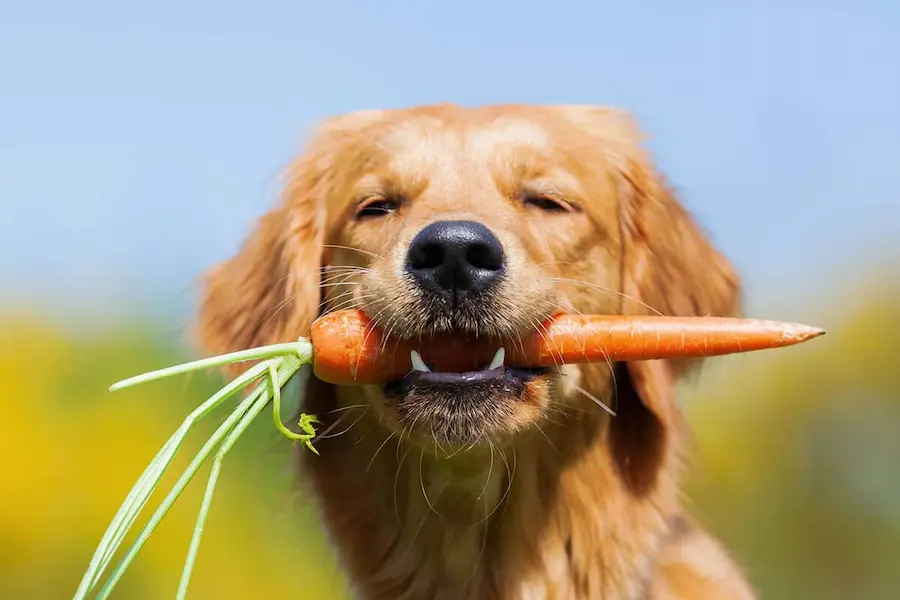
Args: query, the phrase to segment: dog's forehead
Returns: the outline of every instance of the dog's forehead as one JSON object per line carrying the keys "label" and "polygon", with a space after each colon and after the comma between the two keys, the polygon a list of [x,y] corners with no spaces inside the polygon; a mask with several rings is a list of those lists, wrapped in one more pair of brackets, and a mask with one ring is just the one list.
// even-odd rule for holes
{"label": "dog's forehead", "polygon": [[499,158],[523,151],[542,152],[551,147],[551,136],[541,123],[518,116],[501,116],[494,118],[486,118],[475,113],[463,113],[455,119],[422,116],[397,120],[384,130],[378,145],[390,158],[391,167],[401,170],[409,166],[425,163],[439,165],[454,162],[468,162],[487,165]]}
{"label": "dog's forehead", "polygon": [[443,106],[367,113],[360,117],[349,116],[331,126],[333,130],[344,133],[332,137],[343,165],[351,171],[341,179],[353,188],[342,197],[356,198],[384,190],[415,201],[417,213],[425,210],[440,211],[451,205],[473,211],[492,211],[492,218],[500,218],[500,209],[524,193],[549,193],[572,199],[588,211],[593,219],[605,222],[617,218],[614,188],[608,171],[616,168],[609,156],[619,150],[609,137],[589,129],[585,117],[571,118],[568,109],[521,107],[462,108]]}

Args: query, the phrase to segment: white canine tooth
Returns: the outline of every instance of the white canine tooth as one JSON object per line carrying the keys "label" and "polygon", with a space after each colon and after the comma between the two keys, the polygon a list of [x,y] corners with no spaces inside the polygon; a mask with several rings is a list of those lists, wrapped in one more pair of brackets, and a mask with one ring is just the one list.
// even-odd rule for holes
{"label": "white canine tooth", "polygon": [[505,349],[502,347],[500,347],[495,354],[492,360],[485,370],[492,370],[496,369],[500,367],[504,364],[505,356]]}
{"label": "white canine tooth", "polygon": [[430,369],[427,367],[418,351],[414,350],[410,350],[410,356],[412,367],[414,371],[425,372],[430,372]]}

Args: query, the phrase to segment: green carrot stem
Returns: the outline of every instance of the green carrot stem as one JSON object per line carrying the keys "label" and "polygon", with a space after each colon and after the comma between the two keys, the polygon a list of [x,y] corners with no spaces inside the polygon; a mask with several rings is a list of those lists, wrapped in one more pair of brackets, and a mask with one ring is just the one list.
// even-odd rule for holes
{"label": "green carrot stem", "polygon": [[[133,486],[104,535],[76,592],[74,600],[83,600],[93,591],[125,537],[156,488],[191,428],[200,420],[241,389],[264,375],[270,375],[268,380],[256,386],[249,396],[232,412],[202,447],[129,549],[97,596],[101,600],[107,598],[145,543],[210,454],[218,446],[189,549],[178,591],[178,599],[184,598],[199,546],[200,540],[224,457],[257,415],[272,400],[275,415],[280,415],[280,391],[300,368],[312,360],[313,349],[308,340],[301,338],[296,342],[266,346],[203,359],[147,373],[121,381],[110,387],[111,391],[201,369],[254,360],[262,361],[229,383],[191,413],[160,450]],[[290,438],[302,441],[307,447],[316,452],[310,442],[315,433],[313,423],[317,422],[314,416],[303,414],[299,424],[304,433],[298,434],[286,429],[278,417],[279,430]]]}
{"label": "green carrot stem", "polygon": [[224,457],[251,423],[266,406],[269,401],[268,394],[263,393],[242,417],[223,441],[214,459],[198,515],[176,595],[176,600],[181,600],[185,599],[190,578],[198,551],[203,529],[206,521]]}
{"label": "green carrot stem", "polygon": [[207,441],[188,466],[173,488],[160,505],[127,553],[113,571],[108,581],[100,591],[96,600],[106,600],[129,566],[166,514],[215,447],[219,445],[235,425],[248,411],[253,404],[259,399],[264,388],[260,386],[237,407]]}
{"label": "green carrot stem", "polygon": [[253,360],[264,360],[282,356],[294,355],[300,357],[302,362],[308,362],[312,354],[312,346],[306,339],[302,338],[295,342],[276,344],[205,358],[139,375],[117,382],[110,387],[110,391],[115,391],[143,383],[193,371]]}
{"label": "green carrot stem", "polygon": [[240,389],[265,373],[266,367],[258,364],[228,384],[191,413],[166,443],[138,480],[123,503],[103,537],[91,561],[89,568],[76,592],[74,600],[83,600],[95,585],[113,557],[122,540],[158,485],[164,473],[187,434],[190,428]]}

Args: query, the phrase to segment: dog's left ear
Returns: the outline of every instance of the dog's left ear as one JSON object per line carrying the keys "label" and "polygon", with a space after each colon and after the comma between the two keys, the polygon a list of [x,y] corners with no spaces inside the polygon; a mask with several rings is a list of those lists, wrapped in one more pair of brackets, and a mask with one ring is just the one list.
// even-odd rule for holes
{"label": "dog's left ear", "polygon": [[[559,107],[567,119],[594,138],[594,147],[600,149],[619,209],[621,248],[621,313],[626,314],[661,314],[671,316],[738,316],[741,310],[740,280],[730,262],[720,253],[678,200],[642,146],[643,137],[631,116],[611,108],[586,106]],[[686,370],[700,361],[637,361],[620,367],[618,416],[614,419],[611,440],[623,474],[633,490],[640,491],[650,487],[665,455],[669,434],[681,426],[681,414],[676,397],[676,381]]]}
{"label": "dog's left ear", "polygon": [[[611,108],[591,106],[563,106],[558,108],[567,119],[594,138],[602,154],[619,203],[622,267],[622,313],[627,314],[662,314],[672,316],[738,316],[741,310],[739,277],[729,261],[721,254],[679,201],[661,174],[657,172],[648,153],[642,146],[643,136],[631,115]],[[668,388],[692,363],[684,361],[643,361],[628,364],[636,384],[645,389],[641,395],[644,403],[665,423],[670,423],[673,413]],[[670,374],[655,373],[661,369],[670,370]]]}
{"label": "dog's left ear", "polygon": [[[622,314],[661,314],[669,316],[739,316],[741,312],[740,280],[733,266],[713,245],[710,239],[675,196],[674,192],[641,151],[625,158],[621,171],[624,187],[621,196],[620,213],[622,252]],[[646,405],[667,425],[674,425],[680,414],[675,398],[674,382],[700,360],[671,360],[667,361],[640,361],[627,364],[633,384]]]}
{"label": "dog's left ear", "polygon": [[[741,310],[739,278],[731,264],[714,246],[645,157],[638,153],[626,158],[621,174],[624,181],[620,209],[622,256],[622,314],[661,314],[669,316],[738,316]],[[610,435],[619,457],[629,457],[622,469],[634,490],[649,489],[672,443],[680,439],[677,433],[684,425],[676,391],[676,382],[688,369],[699,364],[701,359],[679,360],[633,361],[626,364],[629,390],[655,418],[636,410],[634,400],[629,407],[621,406],[622,420]],[[644,446],[636,451],[633,445],[638,443]]]}

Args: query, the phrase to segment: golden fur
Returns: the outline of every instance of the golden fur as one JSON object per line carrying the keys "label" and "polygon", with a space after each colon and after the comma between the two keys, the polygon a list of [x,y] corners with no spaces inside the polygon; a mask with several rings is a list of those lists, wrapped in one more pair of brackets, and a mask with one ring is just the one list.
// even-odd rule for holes
{"label": "golden fur", "polygon": [[[236,256],[211,270],[206,279],[198,334],[205,350],[218,353],[298,338],[322,311],[359,306],[394,335],[415,336],[431,330],[461,327],[513,341],[555,310],[600,314],[656,311],[671,315],[738,315],[741,306],[739,277],[688,215],[642,149],[640,134],[626,114],[600,107],[511,105],[475,108],[439,105],[407,109],[364,111],[329,120],[290,170],[283,201],[263,217]],[[334,387],[310,378],[303,409],[323,419],[318,456],[302,451],[300,461],[318,500],[327,530],[360,597],[376,599],[751,599],[755,594],[723,549],[685,516],[678,496],[685,431],[673,385],[694,363],[651,361],[612,366],[605,364],[571,367],[528,383],[521,399],[496,397],[497,414],[469,416],[466,432],[444,430],[442,417],[425,411],[412,419],[398,412],[377,386]],[[448,218],[477,220],[493,229],[508,254],[508,275],[484,312],[460,322],[425,322],[421,303],[400,269],[410,239],[427,223]],[[355,219],[358,210],[370,203],[389,202],[383,219]]]}

